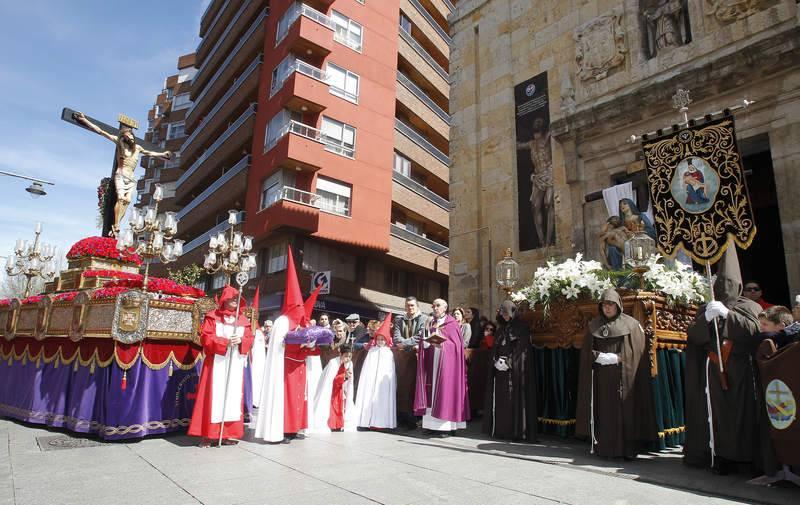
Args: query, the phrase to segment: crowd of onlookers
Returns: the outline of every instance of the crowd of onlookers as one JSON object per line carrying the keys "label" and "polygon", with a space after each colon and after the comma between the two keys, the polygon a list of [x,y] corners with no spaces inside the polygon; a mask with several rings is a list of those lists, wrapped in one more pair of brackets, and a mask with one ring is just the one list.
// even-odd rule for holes
{"label": "crowd of onlookers", "polygon": [[[321,313],[317,318],[311,320],[311,324],[331,329],[335,334],[333,349],[347,343],[355,350],[361,349],[370,341],[381,324],[380,320],[372,319],[364,321],[358,313],[353,313],[342,319],[332,319],[328,313]],[[473,307],[464,308],[459,306],[449,312],[460,325],[465,348],[478,349],[488,349],[493,347],[496,329],[496,323],[481,315],[478,309]],[[430,316],[421,311],[416,297],[410,296],[405,301],[405,313],[394,317],[392,324],[393,344],[400,348],[410,348],[418,344],[420,332]],[[265,329],[269,329],[272,321],[266,320]]]}

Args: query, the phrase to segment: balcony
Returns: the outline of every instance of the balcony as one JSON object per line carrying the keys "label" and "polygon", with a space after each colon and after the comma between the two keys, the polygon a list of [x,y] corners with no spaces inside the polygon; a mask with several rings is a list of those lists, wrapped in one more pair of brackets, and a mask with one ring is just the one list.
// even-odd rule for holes
{"label": "balcony", "polygon": [[427,238],[407,230],[392,223],[390,226],[390,234],[395,237],[437,254],[443,254],[449,250],[448,246],[433,241]]}
{"label": "balcony", "polygon": [[397,81],[401,84],[413,94],[428,108],[449,126],[451,122],[451,116],[435,102],[406,75],[399,71],[397,73]]}
{"label": "balcony", "polygon": [[[445,154],[438,149],[426,139],[412,128],[397,118],[395,121],[395,129],[436,159],[443,164],[449,167],[450,163],[449,156]],[[427,165],[420,163],[424,166]]]}
{"label": "balcony", "polygon": [[219,138],[195,161],[177,181],[176,188],[180,193],[185,193],[209,174],[213,168],[243,148],[249,151],[253,128],[254,119],[256,114],[256,104],[252,104]]}
{"label": "balcony", "polygon": [[244,2],[236,13],[228,23],[225,29],[220,35],[217,41],[204,58],[198,57],[198,61],[202,61],[193,80],[193,86],[197,89],[203,89],[212,76],[214,69],[218,68],[223,58],[230,53],[232,49],[240,39],[239,33],[246,33],[246,28],[245,23],[254,18],[259,11],[263,10],[260,6],[261,2],[254,0],[249,0]]}
{"label": "balcony", "polygon": [[449,59],[450,55],[451,38],[447,32],[432,16],[418,0],[401,0],[400,5],[401,10],[411,22],[413,26],[412,34],[422,34],[444,57]]}
{"label": "balcony", "polygon": [[[227,231],[230,227],[227,220],[220,223],[186,243],[184,244],[183,251],[185,255],[201,246],[205,245],[209,240],[212,235],[215,235],[221,231]],[[245,221],[245,211],[238,212],[238,223],[241,223]]]}
{"label": "balcony", "polygon": [[288,186],[284,186],[271,202],[257,214],[254,225],[259,229],[254,234],[262,234],[284,228],[290,228],[312,233],[317,231],[319,224],[319,211],[320,197],[312,193]]}
{"label": "balcony", "polygon": [[250,165],[250,156],[247,155],[215,181],[176,214],[181,221],[181,227],[187,230],[202,222],[203,218],[216,215],[221,211],[229,208],[234,200],[244,195],[246,188],[248,169]]}
{"label": "balcony", "polygon": [[274,160],[273,167],[281,166],[314,172],[322,168],[326,159],[325,143],[322,139],[320,130],[296,121],[291,121],[278,132],[277,137],[265,146],[265,153]]}
{"label": "balcony", "polygon": [[[297,71],[290,74],[285,83],[281,83],[280,87],[275,93],[276,99],[282,108],[314,114],[322,112],[326,107],[326,103],[329,99],[329,86],[324,80],[324,74],[316,77],[310,76],[306,73]],[[308,65],[312,69],[320,70]]]}
{"label": "balcony", "polygon": [[[410,178],[407,177],[396,171],[393,171],[392,177],[393,181],[406,188],[441,208],[449,212],[450,208],[450,202],[445,198],[435,193],[429,189]],[[446,223],[444,226],[447,227]]]}
{"label": "balcony", "polygon": [[220,0],[210,0],[203,13],[201,16],[200,27],[200,36],[203,37],[213,22],[219,14],[222,4],[227,4],[227,2]]}
{"label": "balcony", "polygon": [[326,83],[327,79],[327,75],[323,70],[301,60],[295,60],[285,71],[278,75],[274,82],[271,83],[270,94],[270,98],[272,97],[281,90],[285,82],[295,73],[299,73],[323,83]]}
{"label": "balcony", "polygon": [[262,56],[258,55],[241,75],[237,78],[228,90],[219,100],[200,123],[195,127],[190,136],[186,138],[181,149],[182,156],[186,159],[193,157],[196,153],[209,138],[226,124],[232,111],[240,110],[241,106],[253,101],[258,94],[259,77],[262,60]]}
{"label": "balcony", "polygon": [[235,73],[252,56],[261,52],[263,48],[263,39],[253,35],[259,30],[263,31],[264,21],[267,16],[266,8],[251,25],[213,75],[202,88],[195,83],[192,88],[193,101],[190,110],[186,112],[187,129],[192,130],[194,125],[206,114],[206,110],[214,104],[213,98],[224,92],[221,85],[228,82],[234,77]]}
{"label": "balcony", "polygon": [[294,3],[286,12],[279,22],[276,32],[276,47],[284,43],[288,44],[289,49],[296,54],[313,54],[319,56],[327,56],[333,50],[333,35],[335,26],[332,20],[324,14],[304,4]]}
{"label": "balcony", "polygon": [[401,39],[407,43],[442,79],[449,83],[449,73],[442,67],[438,63],[411,35],[404,30],[399,30]]}
{"label": "balcony", "polygon": [[441,76],[431,65],[412,45],[407,39],[414,40],[402,30],[400,30],[401,36],[399,39],[398,48],[399,68],[412,69],[416,74],[444,97],[448,99],[450,85],[448,79]]}

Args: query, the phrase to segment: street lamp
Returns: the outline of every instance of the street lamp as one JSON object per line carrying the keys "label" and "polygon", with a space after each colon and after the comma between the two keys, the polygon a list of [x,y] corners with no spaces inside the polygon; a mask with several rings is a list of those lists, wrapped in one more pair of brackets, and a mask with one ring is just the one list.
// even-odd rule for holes
{"label": "street lamp", "polygon": [[204,268],[210,274],[215,274],[222,270],[228,278],[230,284],[230,276],[239,272],[247,272],[256,266],[256,256],[251,253],[253,245],[253,236],[243,235],[241,231],[235,231],[235,226],[238,222],[238,210],[229,210],[228,224],[230,225],[230,232],[226,235],[224,231],[210,237],[209,248],[204,260]]}
{"label": "street lamp", "polygon": [[47,194],[44,189],[43,184],[55,185],[53,183],[48,181],[10,172],[4,171],[0,171],[0,175],[10,176],[32,181],[32,182],[26,189],[32,198],[38,198],[39,196],[43,196]]}
{"label": "street lamp", "polygon": [[55,273],[55,268],[52,260],[56,253],[56,246],[40,243],[40,235],[42,231],[42,223],[36,223],[34,243],[30,244],[22,239],[17,239],[13,256],[8,256],[5,271],[10,276],[24,275],[26,279],[24,297],[29,297],[33,278],[39,277],[48,282],[54,279]]}
{"label": "street lamp", "polygon": [[511,248],[507,248],[503,258],[496,266],[496,277],[498,285],[506,292],[506,299],[510,299],[511,293],[519,279],[519,264],[514,260]]}
{"label": "street lamp", "polygon": [[644,283],[643,274],[649,270],[647,264],[652,255],[656,253],[656,245],[654,240],[644,232],[644,226],[640,225],[638,229],[624,244],[624,261],[639,276],[639,288],[644,290]]}
{"label": "street lamp", "polygon": [[146,292],[149,279],[149,267],[152,259],[159,258],[164,264],[176,261],[182,255],[184,241],[179,239],[171,240],[177,232],[178,219],[175,212],[166,212],[162,215],[158,215],[158,206],[163,197],[163,189],[160,184],[156,184],[152,198],[155,203],[144,209],[134,207],[129,220],[129,227],[121,232],[117,240],[117,249],[121,251],[132,247],[137,243],[135,252],[145,260],[145,271],[143,281],[143,288]]}

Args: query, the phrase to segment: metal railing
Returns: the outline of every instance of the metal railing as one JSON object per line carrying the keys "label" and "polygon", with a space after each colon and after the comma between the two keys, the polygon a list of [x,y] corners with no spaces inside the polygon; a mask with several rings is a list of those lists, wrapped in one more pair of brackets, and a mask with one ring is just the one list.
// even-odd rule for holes
{"label": "metal railing", "polygon": [[230,169],[217,179],[201,193],[188,204],[181,209],[177,214],[178,219],[182,218],[204,201],[212,194],[245,169],[250,166],[250,155],[246,155]]}
{"label": "metal railing", "polygon": [[[407,230],[392,223],[390,229],[390,234],[399,238],[417,245],[423,248],[438,254],[448,251],[448,246],[444,245],[422,236]],[[186,251],[186,247],[184,247],[184,251]]]}
{"label": "metal railing", "polygon": [[[188,253],[194,249],[207,243],[212,235],[215,235],[221,231],[229,229],[231,225],[226,220],[216,225],[192,240],[184,244],[183,250],[184,254]],[[244,211],[240,211],[237,215],[237,224],[244,222],[246,215]]]}
{"label": "metal railing", "polygon": [[[209,24],[204,33],[208,34],[208,33],[212,31],[216,25],[229,4],[231,0],[226,0],[219,10],[211,23]],[[203,37],[196,47],[196,53],[199,53],[204,45],[207,41],[207,37]],[[214,2],[214,0],[211,0],[205,11],[201,19],[201,24],[203,18],[206,14],[208,10]]]}
{"label": "metal railing", "polygon": [[447,166],[451,165],[449,157],[434,146],[426,139],[412,128],[399,119],[396,118],[395,123],[395,129],[397,130],[421,147]]}
{"label": "metal railing", "polygon": [[418,0],[408,0],[415,8],[428,22],[434,29],[445,41],[449,46],[452,42],[452,40],[448,33],[437,23],[431,15],[422,5]]}
{"label": "metal railing", "polygon": [[226,28],[217,40],[217,41],[205,58],[203,62],[197,71],[194,80],[197,81],[197,76],[201,75],[215,54],[226,38],[248,7],[252,0],[245,1],[240,8],[228,24]]}
{"label": "metal railing", "polygon": [[271,83],[270,98],[272,98],[282,88],[284,83],[295,72],[297,72],[317,80],[324,83],[327,83],[327,74],[322,70],[301,60],[295,60],[286,70],[278,75],[275,81]]}
{"label": "metal railing", "polygon": [[410,91],[425,104],[428,108],[449,125],[452,117],[440,107],[420,88],[407,76],[401,72],[397,70],[397,81],[400,83]]}
{"label": "metal railing", "polygon": [[266,202],[268,204],[261,210],[271,207],[279,201],[283,200],[313,207],[325,212],[343,216],[349,216],[349,210],[347,206],[333,205],[318,194],[302,190],[288,186],[283,186],[279,192],[272,201]]}
{"label": "metal railing", "polygon": [[315,128],[297,121],[291,120],[279,130],[277,134],[269,143],[265,145],[264,151],[265,153],[272,149],[283,137],[290,133],[292,133],[317,142],[323,143],[322,138],[321,131]]}
{"label": "metal railing", "polygon": [[212,121],[214,117],[243,84],[256,70],[262,62],[262,54],[259,54],[245,70],[242,74],[238,76],[228,90],[217,102],[214,106],[203,119],[194,129],[191,135],[184,141],[181,149],[182,151],[194,141],[202,130]]}
{"label": "metal railing", "polygon": [[327,28],[334,30],[335,26],[331,18],[323,13],[316,10],[301,2],[294,2],[287,10],[281,18],[278,23],[275,46],[277,47],[287,35],[289,30],[300,17],[303,16],[314,21]]}
{"label": "metal railing", "polygon": [[[214,4],[215,4],[216,0],[210,0],[208,3],[201,16],[200,23],[202,25],[206,17]],[[219,13],[222,9],[221,8],[218,12],[219,15]],[[207,27],[206,32],[208,29]]]}
{"label": "metal railing", "polygon": [[227,67],[237,54],[241,48],[250,38],[267,16],[267,11],[265,8],[262,12],[233,48],[215,73],[206,84],[201,92],[192,103],[190,109],[186,114],[188,118],[196,107],[202,100],[212,87],[221,74],[227,69]]}
{"label": "metal railing", "polygon": [[449,212],[450,202],[446,199],[435,193],[421,184],[394,170],[392,177],[394,181]]}
{"label": "metal railing", "polygon": [[446,5],[447,5],[451,12],[455,10],[456,8],[454,4],[453,4],[451,0],[443,0]]}
{"label": "metal railing", "polygon": [[406,42],[417,52],[419,56],[423,58],[445,81],[449,83],[449,74],[414,38],[404,30],[399,30],[400,36]]}
{"label": "metal railing", "polygon": [[227,130],[195,161],[177,181],[176,188],[181,186],[193,173],[197,171],[200,166],[246,121],[252,116],[254,116],[256,111],[256,104],[251,104]]}

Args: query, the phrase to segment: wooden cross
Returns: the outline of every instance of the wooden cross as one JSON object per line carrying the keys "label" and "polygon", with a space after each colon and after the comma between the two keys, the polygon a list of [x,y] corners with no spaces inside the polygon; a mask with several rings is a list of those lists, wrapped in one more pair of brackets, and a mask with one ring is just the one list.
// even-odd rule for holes
{"label": "wooden cross", "polygon": [[[107,189],[108,193],[103,210],[103,217],[102,236],[107,237],[111,235],[112,227],[114,223],[114,207],[117,201],[117,196],[114,182],[114,178],[117,168],[117,158],[115,153],[111,175],[111,183]],[[121,114],[118,116],[119,128],[113,127],[103,122],[86,115],[83,116],[100,129],[111,135],[118,136],[120,133],[120,128],[125,126],[135,130],[139,126],[137,121],[125,115]],[[78,126],[88,131],[92,131],[85,125],[77,121],[74,116],[78,112],[66,107],[62,109],[61,119],[73,125]],[[136,144],[147,150],[156,152],[161,150],[160,146],[134,136]]]}

